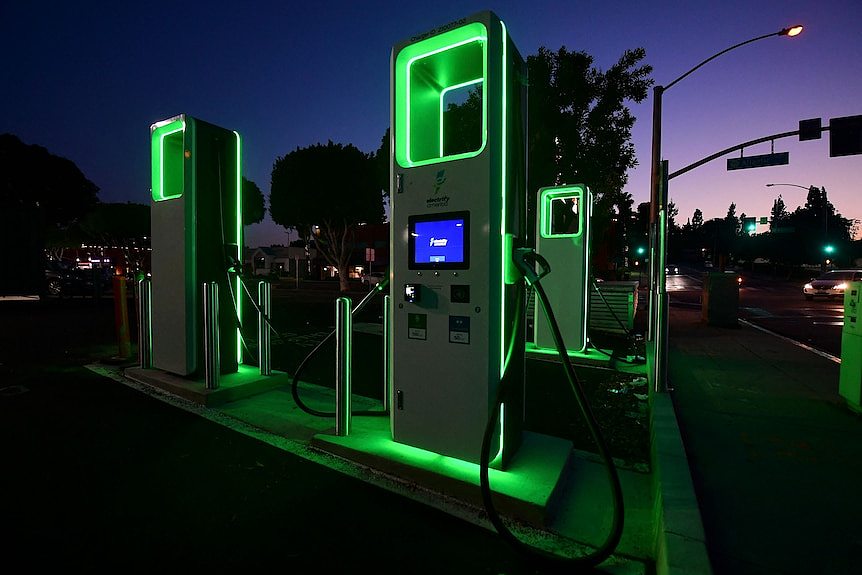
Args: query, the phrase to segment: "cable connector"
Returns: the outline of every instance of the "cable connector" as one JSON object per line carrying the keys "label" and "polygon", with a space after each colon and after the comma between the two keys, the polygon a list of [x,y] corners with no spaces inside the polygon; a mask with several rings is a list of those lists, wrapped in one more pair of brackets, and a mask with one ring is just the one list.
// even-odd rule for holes
{"label": "cable connector", "polygon": [[[520,271],[530,286],[534,285],[551,272],[551,267],[547,260],[542,256],[537,253],[531,248],[518,248],[513,251],[513,261],[518,270]],[[537,263],[541,266],[541,272],[537,272],[535,268]]]}

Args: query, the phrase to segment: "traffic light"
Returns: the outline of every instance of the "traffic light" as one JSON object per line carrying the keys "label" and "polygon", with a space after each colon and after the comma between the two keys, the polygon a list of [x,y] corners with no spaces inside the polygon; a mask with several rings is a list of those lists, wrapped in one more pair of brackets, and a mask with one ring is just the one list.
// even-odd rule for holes
{"label": "traffic light", "polygon": [[756,230],[757,223],[757,218],[753,217],[746,217],[742,219],[742,228],[744,232],[749,233],[754,233]]}
{"label": "traffic light", "polygon": [[828,244],[824,246],[823,250],[826,254],[830,254],[834,253],[835,249],[834,245]]}
{"label": "traffic light", "polygon": [[637,255],[644,255],[645,251],[645,247],[641,246],[638,246],[636,250]]}

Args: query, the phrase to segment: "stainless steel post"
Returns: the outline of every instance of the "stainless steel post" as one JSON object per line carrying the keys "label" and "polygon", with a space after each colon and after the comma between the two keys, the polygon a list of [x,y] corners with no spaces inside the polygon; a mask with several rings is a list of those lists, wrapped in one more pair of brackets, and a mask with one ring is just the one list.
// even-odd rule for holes
{"label": "stainless steel post", "polygon": [[258,285],[258,305],[259,309],[258,328],[258,350],[260,375],[268,376],[272,374],[271,361],[271,343],[269,319],[271,315],[272,306],[271,297],[271,284],[267,281],[260,281]]}
{"label": "stainless steel post", "polygon": [[351,342],[352,328],[351,299],[345,297],[341,297],[336,300],[336,411],[336,436],[347,436],[350,430],[351,418],[351,384],[352,346]]}
{"label": "stainless steel post", "polygon": [[389,396],[391,383],[390,358],[389,354],[391,339],[390,312],[391,296],[385,295],[383,299],[383,394],[382,405],[384,411],[388,410],[390,405]]}
{"label": "stainless steel post", "polygon": [[203,287],[203,310],[204,340],[203,350],[204,356],[205,388],[212,390],[219,388],[220,365],[219,348],[219,319],[218,286],[217,282],[204,282]]}
{"label": "stainless steel post", "polygon": [[152,345],[151,300],[151,282],[149,278],[144,278],[138,281],[137,289],[138,297],[137,307],[138,317],[138,354],[139,364],[142,369],[148,369],[152,367]]}

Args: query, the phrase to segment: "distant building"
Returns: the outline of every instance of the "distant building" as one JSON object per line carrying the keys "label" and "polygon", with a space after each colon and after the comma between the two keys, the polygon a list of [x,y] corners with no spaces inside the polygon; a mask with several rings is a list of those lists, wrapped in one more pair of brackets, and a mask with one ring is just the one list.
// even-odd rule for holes
{"label": "distant building", "polygon": [[[273,245],[247,249],[244,253],[244,266],[255,275],[271,275],[287,277],[296,277],[298,268],[300,277],[308,279],[330,279],[338,277],[337,270],[332,266],[311,246],[306,254],[306,247]],[[353,247],[349,262],[348,277],[352,279],[359,279],[370,271],[385,271],[389,264],[389,224],[359,225],[355,227],[353,235]]]}
{"label": "distant building", "polygon": [[311,247],[307,253],[304,247],[269,246],[256,248],[251,255],[251,268],[254,275],[271,275],[296,277],[298,268],[301,277],[315,277],[313,272],[318,266],[317,261],[317,251]]}

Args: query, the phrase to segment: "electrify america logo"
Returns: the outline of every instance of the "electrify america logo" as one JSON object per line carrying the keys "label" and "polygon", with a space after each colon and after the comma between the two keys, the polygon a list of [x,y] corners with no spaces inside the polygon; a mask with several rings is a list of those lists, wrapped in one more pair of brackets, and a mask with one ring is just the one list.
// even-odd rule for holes
{"label": "electrify america logo", "polygon": [[441,196],[441,190],[446,181],[446,174],[445,170],[439,170],[436,174],[432,195],[427,199],[426,204],[427,207],[432,208],[447,207],[450,199],[448,195]]}

